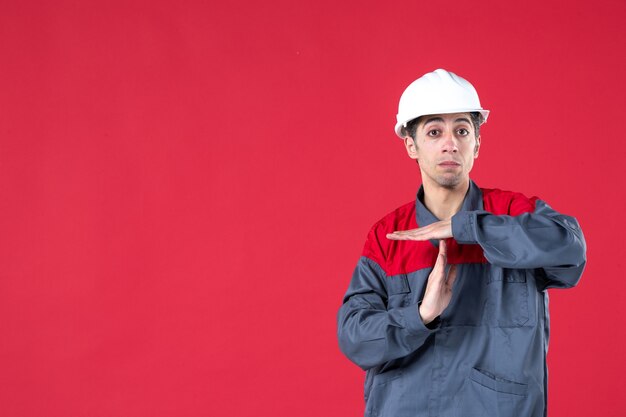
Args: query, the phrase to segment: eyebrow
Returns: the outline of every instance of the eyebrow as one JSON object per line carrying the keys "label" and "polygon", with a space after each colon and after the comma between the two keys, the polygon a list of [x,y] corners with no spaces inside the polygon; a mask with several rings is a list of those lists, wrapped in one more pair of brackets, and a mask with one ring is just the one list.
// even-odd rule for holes
{"label": "eyebrow", "polygon": [[428,123],[435,122],[443,122],[443,119],[440,117],[433,117],[428,119],[424,122],[424,126],[428,124]]}
{"label": "eyebrow", "polygon": [[[423,125],[424,126],[432,122],[442,122],[444,121],[443,118],[439,117],[433,117],[426,120]],[[469,119],[465,117],[461,117],[454,120],[454,123],[463,122],[467,122],[465,123],[471,124],[470,120]]]}

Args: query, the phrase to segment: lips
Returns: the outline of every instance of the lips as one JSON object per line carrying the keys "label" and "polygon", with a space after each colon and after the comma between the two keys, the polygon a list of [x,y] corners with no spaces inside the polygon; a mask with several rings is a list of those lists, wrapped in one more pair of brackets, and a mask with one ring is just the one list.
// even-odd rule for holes
{"label": "lips", "polygon": [[444,167],[455,167],[460,166],[460,163],[453,161],[443,161],[437,164]]}

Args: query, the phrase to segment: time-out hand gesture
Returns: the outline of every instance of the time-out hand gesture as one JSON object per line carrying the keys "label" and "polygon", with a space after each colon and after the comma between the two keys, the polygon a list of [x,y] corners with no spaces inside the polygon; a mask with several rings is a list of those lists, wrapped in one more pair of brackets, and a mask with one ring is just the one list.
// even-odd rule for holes
{"label": "time-out hand gesture", "polygon": [[424,297],[419,308],[419,313],[424,323],[428,324],[440,315],[446,308],[449,304],[451,299],[453,286],[456,279],[456,265],[451,265],[446,275],[447,257],[447,250],[445,241],[443,239],[439,241],[439,253],[434,267],[429,276],[425,291]]}

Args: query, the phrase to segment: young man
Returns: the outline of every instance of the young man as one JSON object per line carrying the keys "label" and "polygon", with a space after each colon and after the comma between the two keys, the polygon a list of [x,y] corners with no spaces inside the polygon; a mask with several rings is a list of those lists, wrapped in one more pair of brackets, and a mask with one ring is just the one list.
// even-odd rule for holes
{"label": "young man", "polygon": [[352,361],[367,371],[365,386],[366,416],[399,417],[545,416],[547,403],[546,355],[549,335],[548,288],[571,288],[579,282],[586,260],[586,246],[580,227],[574,218],[556,212],[542,200],[495,189],[481,189],[468,177],[480,148],[480,125],[486,121],[489,112],[481,107],[477,93],[470,83],[452,73],[439,69],[420,78],[406,88],[400,100],[395,132],[404,142],[408,155],[418,163],[423,181],[416,200],[397,209],[376,223],[371,230],[338,314],[338,335],[340,348]]}

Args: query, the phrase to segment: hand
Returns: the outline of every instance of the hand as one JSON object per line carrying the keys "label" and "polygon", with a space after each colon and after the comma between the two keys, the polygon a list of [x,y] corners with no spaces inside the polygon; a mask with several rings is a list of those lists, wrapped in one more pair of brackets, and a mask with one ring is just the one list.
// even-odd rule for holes
{"label": "hand", "polygon": [[442,239],[453,238],[451,220],[444,220],[442,221],[435,222],[427,226],[415,229],[400,231],[395,231],[385,236],[391,240],[406,240],[421,241],[433,239]]}
{"label": "hand", "polygon": [[444,240],[440,240],[439,245],[439,253],[435,265],[428,278],[427,285],[425,291],[424,297],[419,308],[419,313],[424,323],[428,324],[440,315],[446,309],[450,302],[452,295],[453,286],[456,279],[456,265],[451,265],[446,275],[447,255],[447,248]]}

